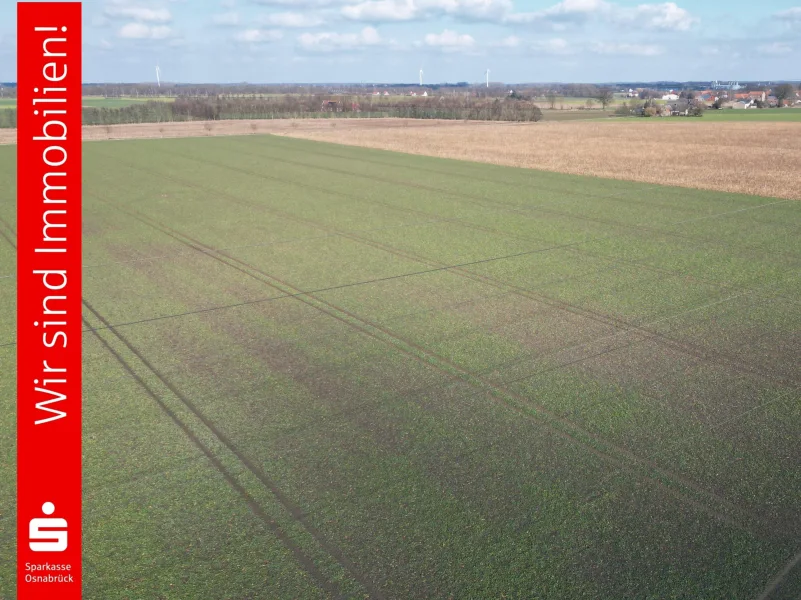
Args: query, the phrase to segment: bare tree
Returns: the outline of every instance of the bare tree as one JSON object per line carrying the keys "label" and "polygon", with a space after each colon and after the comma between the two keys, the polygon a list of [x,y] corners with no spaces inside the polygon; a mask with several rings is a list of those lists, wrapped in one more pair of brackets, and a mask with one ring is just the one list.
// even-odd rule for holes
{"label": "bare tree", "polygon": [[775,87],[772,91],[772,95],[776,97],[778,101],[778,106],[781,107],[784,105],[785,100],[791,99],[795,97],[795,90],[791,84],[782,84]]}
{"label": "bare tree", "polygon": [[614,94],[612,90],[608,88],[603,88],[599,90],[596,100],[602,105],[602,107],[604,110],[613,102],[614,98]]}
{"label": "bare tree", "polygon": [[551,91],[547,93],[546,98],[547,101],[551,110],[555,109],[557,101],[558,101],[559,97],[556,93]]}

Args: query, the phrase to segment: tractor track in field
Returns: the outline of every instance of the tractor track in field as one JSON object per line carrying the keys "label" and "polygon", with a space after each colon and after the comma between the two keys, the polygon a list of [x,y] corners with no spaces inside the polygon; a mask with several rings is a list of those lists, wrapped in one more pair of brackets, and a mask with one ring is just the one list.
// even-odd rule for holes
{"label": "tractor track in field", "polygon": [[[348,161],[373,164],[384,167],[403,168],[415,171],[419,171],[461,179],[466,179],[486,183],[511,186],[524,190],[531,190],[531,185],[523,183],[505,181],[461,173],[455,173],[417,165],[411,166],[359,156],[358,158],[335,153],[304,149],[301,153],[306,154],[330,157]],[[643,206],[656,206],[667,209],[682,208],[675,205],[653,202],[643,202],[610,195],[571,190],[576,195],[592,198],[626,202]],[[715,192],[707,189],[694,190],[690,188],[670,186],[669,184],[656,184],[645,182],[637,182],[662,191],[669,191],[671,195],[679,196],[690,191],[700,191]],[[743,212],[757,209],[771,205],[793,202],[789,199],[783,199],[773,202],[744,208],[734,212]],[[328,144],[356,150],[381,150],[363,146],[357,146],[320,141],[319,144]],[[425,155],[409,154],[401,154],[405,157],[411,156],[415,158],[431,158],[443,160],[456,160]],[[564,190],[546,187],[538,183],[536,188],[563,194]],[[713,215],[701,215],[688,221],[700,220],[717,216]],[[271,138],[281,141],[286,141],[286,137],[271,134]],[[527,169],[539,173],[559,173],[555,171]],[[498,166],[491,163],[477,163],[483,166]],[[288,138],[295,140],[304,140],[307,138]],[[266,148],[263,144],[257,143],[261,148]],[[607,180],[619,183],[622,180]],[[572,175],[576,177],[583,177],[579,175]],[[382,152],[394,152],[384,150]],[[292,151],[301,152],[293,149]]]}
{"label": "tractor track in field", "polygon": [[769,600],[777,590],[781,590],[782,584],[794,569],[798,568],[801,563],[801,552],[799,552],[793,556],[778,574],[767,584],[765,588],[756,600]]}
{"label": "tractor track in field", "polygon": [[16,251],[16,245],[6,233],[1,229],[0,230],[0,236],[2,236]]}
{"label": "tractor track in field", "polygon": [[[95,330],[94,335],[123,368],[157,404],[160,408],[205,456],[233,489],[240,495],[251,510],[281,541],[293,555],[302,567],[324,590],[336,598],[342,597],[337,588],[324,576],[319,571],[314,563],[277,524],[261,507],[258,503],[225,467],[217,457],[162,399],[157,392],[143,380],[116,349]],[[105,323],[105,319],[84,300],[82,300],[83,306],[100,321]],[[129,343],[110,325],[105,329],[109,331],[131,350]],[[92,327],[86,319],[82,318],[85,325]],[[154,371],[153,373],[161,380],[160,376]]]}
{"label": "tractor track in field", "polygon": [[[644,263],[649,259],[634,260],[607,256],[576,247],[570,251],[587,256],[636,266],[646,270],[685,278],[691,281],[730,290],[750,292],[748,287],[726,281],[716,281]],[[467,228],[527,242],[542,243],[544,240],[511,233],[455,217],[449,217],[441,220],[463,226]],[[483,182],[514,186],[530,191],[531,187],[516,183],[504,182],[467,175],[449,173],[432,169],[419,168],[419,170],[457,178],[471,179]],[[584,192],[571,192],[577,195],[631,203],[641,206],[658,206],[668,209],[677,208],[671,205],[625,199],[612,195],[591,194]],[[424,211],[406,207],[395,206],[391,204],[362,198],[357,199],[361,201],[378,204],[398,210],[430,215]],[[417,170],[417,168],[360,158],[358,162],[365,162],[390,167]],[[300,166],[308,164],[309,168],[329,170],[319,165],[304,163],[268,156],[269,159],[279,162],[287,162]],[[304,151],[304,154],[320,155],[343,160],[355,160],[345,156],[317,151]],[[737,210],[732,213],[754,210],[767,206],[792,202],[792,200],[783,200]],[[801,305],[801,300],[784,296],[774,296]],[[718,214],[698,216],[697,220],[716,218]],[[537,189],[555,192],[560,191],[537,184]],[[244,153],[258,158],[263,155],[251,152]],[[754,249],[769,253],[758,246],[750,246]],[[346,174],[346,171],[336,170],[337,173]],[[693,218],[682,222],[691,222],[697,219]],[[357,175],[361,177],[368,177],[364,175]],[[730,214],[725,212],[720,215]]]}
{"label": "tractor track in field", "polygon": [[[554,249],[568,249],[579,254],[602,260],[625,263],[645,270],[687,279],[694,282],[719,288],[750,293],[756,291],[746,286],[725,281],[713,281],[676,271],[647,264],[648,258],[640,260],[631,260],[607,256],[582,249],[578,245],[619,237],[621,235],[615,234],[573,242]],[[273,176],[269,176],[245,169],[202,159],[193,156],[173,152],[172,154],[186,159],[205,163],[239,172],[262,179],[267,179],[316,190],[327,194],[385,207],[391,210],[410,213],[430,218],[435,215],[422,210],[399,206],[377,200],[357,197],[330,189]],[[442,217],[431,221],[453,223],[472,230],[499,235],[505,238],[536,243],[545,243],[544,240],[505,232],[498,229],[477,224],[455,217]],[[308,163],[304,163],[270,156],[270,160],[333,172],[345,175],[350,175],[410,187],[420,187],[415,184],[411,184],[330,168]],[[271,210],[277,215],[304,223],[319,226],[316,222],[261,206],[262,209]],[[527,210],[517,210],[512,206],[500,203],[498,208],[531,218]],[[696,244],[707,243],[729,246],[728,242],[714,239],[702,240],[690,237]],[[751,249],[767,255],[774,254],[758,246],[741,245],[738,247]],[[699,217],[699,219],[712,218],[732,213],[741,212],[744,208],[733,211]],[[796,299],[776,294],[770,298],[779,298],[797,304],[801,302]],[[614,200],[615,196],[584,194],[588,196]],[[462,193],[443,190],[439,191],[462,198]],[[778,252],[787,256],[797,262],[801,262],[798,258],[791,254]],[[755,210],[763,206],[776,204],[775,202],[745,209],[746,210]],[[333,235],[343,235],[342,231],[329,228]],[[263,155],[251,152],[242,152],[255,157],[263,157]],[[566,217],[580,219],[585,218],[562,213]],[[674,235],[673,233],[655,230],[666,236]],[[624,228],[633,228],[638,231],[637,227],[625,225],[618,225]],[[139,169],[131,164],[123,163],[129,168]],[[484,198],[483,201],[495,204],[492,200]],[[206,191],[207,189],[200,186],[193,186]],[[345,232],[356,236],[358,232]],[[325,153],[316,153],[328,156],[336,156]],[[790,200],[783,200],[778,203],[792,202]],[[646,203],[636,202],[641,206]],[[436,174],[440,171],[431,170]],[[685,222],[696,220],[690,219]]]}
{"label": "tractor track in field", "polygon": [[[467,200],[480,206],[488,206],[516,214],[528,215],[537,211],[562,217],[636,231],[647,234],[656,234],[668,237],[674,237],[696,243],[709,243],[723,246],[728,250],[732,250],[731,242],[715,238],[700,238],[680,233],[642,225],[630,225],[612,220],[573,214],[541,205],[525,208],[509,204],[477,195],[460,192],[423,184],[418,184],[374,175],[370,175],[283,158],[279,158],[254,152],[245,151],[241,153],[260,158],[301,167],[315,169],[401,187],[424,190]],[[265,179],[270,179],[304,187],[331,194],[339,194],[327,188],[262,174],[242,168],[228,165],[190,155],[173,152],[171,154],[198,162],[205,163]],[[739,248],[754,250],[769,255],[786,255],[798,262],[798,258],[779,251],[768,252],[759,247],[747,244],[738,244]],[[374,203],[397,209],[397,206],[373,200],[364,200]],[[619,198],[604,196],[596,196],[600,198],[614,200]],[[638,206],[647,206],[646,202],[638,202]],[[781,203],[790,203],[792,200],[782,200]],[[579,195],[584,195],[580,192],[570,192]],[[346,195],[349,199],[354,197]]]}
{"label": "tractor track in field", "polygon": [[[512,187],[531,192],[532,187],[523,183],[503,181],[466,174],[457,174],[428,167],[408,166],[372,158],[360,157],[356,159],[335,153],[303,149],[302,154],[348,160],[377,165],[382,167],[403,168],[413,171],[418,171],[460,179],[466,179],[479,182]],[[668,209],[677,209],[675,205],[659,203],[647,203],[637,200],[610,195],[571,190],[571,194],[587,198],[607,200],[639,206],[655,206]],[[247,154],[264,157],[269,159],[292,164],[307,165],[312,168],[327,170],[331,172],[343,172],[332,167],[325,167],[312,163],[302,163],[272,156],[247,152]],[[535,189],[563,194],[564,190],[543,186],[537,182]],[[276,139],[282,141],[288,139],[283,136],[271,136]],[[418,155],[410,155],[420,158],[437,158]],[[265,145],[256,142],[257,146],[267,149]],[[350,148],[365,149],[364,147],[346,146]],[[495,166],[485,163],[480,163],[484,166]],[[300,152],[295,149],[289,149],[293,152]],[[554,173],[551,171],[542,171],[546,173]],[[294,140],[304,138],[288,138]]]}
{"label": "tractor track in field", "polygon": [[[222,192],[214,192],[237,203],[327,231],[386,252],[405,259],[421,263],[436,269],[446,269],[467,278],[499,289],[510,290],[517,295],[551,306],[559,307],[569,313],[620,329],[639,332],[663,341],[668,347],[681,351],[702,361],[732,368],[746,374],[755,375],[774,383],[789,384],[796,387],[801,386],[801,380],[773,372],[767,372],[737,358],[685,341],[676,340],[664,334],[607,314],[573,305],[567,302],[542,294],[531,293],[524,288],[483,275],[476,274],[463,267],[446,265],[407,251],[403,251],[388,245],[325,225],[310,219],[294,215]],[[206,192],[210,190],[192,182],[157,172],[160,177]],[[558,249],[568,248],[588,241],[587,240],[531,251],[531,254]],[[273,178],[246,171],[242,171],[265,179]],[[124,163],[129,168],[140,171],[138,167]],[[619,236],[611,235],[596,239],[606,239]],[[349,196],[336,192],[330,192],[336,195]],[[216,164],[211,161],[198,161]],[[742,293],[751,293],[750,289]]]}
{"label": "tractor track in field", "polygon": [[[575,306],[571,304],[543,294],[532,294],[523,288],[483,275],[479,275],[460,267],[453,267],[450,272],[459,273],[466,277],[495,287],[510,288],[530,299],[559,307],[578,316],[591,319],[603,324],[635,330],[651,335],[663,340],[674,348],[687,353],[707,362],[715,362],[715,356],[730,362],[723,366],[729,366],[748,374],[756,375],[775,382],[778,377],[784,377],[778,373],[766,374],[760,369],[755,371],[750,363],[683,341],[675,340],[663,334],[642,328],[617,317],[589,309]],[[296,220],[342,236],[400,257],[427,265],[434,268],[441,268],[447,265],[407,251],[403,251],[388,245],[363,237],[351,232],[344,232],[333,227],[321,224],[313,220],[300,217],[274,209],[244,201],[250,207],[262,206],[262,209],[285,218]],[[284,180],[213,162],[194,159],[203,162],[243,172],[260,178]],[[785,378],[780,383],[801,386],[801,379]],[[565,244],[562,248],[572,248],[579,243],[587,243],[586,240],[573,244]],[[332,194],[350,198],[351,196],[337,192],[328,192]],[[307,186],[321,191],[325,189],[314,186]],[[743,293],[750,293],[754,290],[742,289]],[[619,236],[613,235],[600,238],[605,239]],[[191,160],[190,156],[180,155]]]}
{"label": "tractor track in field", "polygon": [[[579,244],[613,238],[620,236],[615,235],[585,240],[568,246],[571,251],[594,258],[609,261],[614,261],[632,265],[645,270],[684,278],[691,281],[724,289],[749,292],[754,291],[746,286],[724,281],[714,281],[672,270],[646,264],[647,258],[640,260],[630,260],[607,256],[582,249]],[[171,153],[188,159],[238,171],[259,178],[279,181],[308,188],[349,199],[385,207],[391,210],[410,213],[430,218],[434,215],[425,211],[408,207],[398,206],[394,204],[373,199],[361,198],[329,189],[278,177],[269,176],[238,167],[234,167],[212,161],[208,161],[189,155],[174,153]],[[453,223],[477,231],[494,234],[506,238],[535,243],[546,243],[543,240],[502,231],[498,229],[481,225],[456,217],[437,218],[434,222],[444,222]],[[280,158],[268,156],[270,160],[294,165],[332,172],[344,175],[351,175],[371,180],[409,187],[421,187],[416,184],[381,178],[323,166]],[[517,209],[513,206],[483,198],[485,202],[496,204],[498,209],[532,218],[529,210]],[[792,202],[790,199],[718,214],[699,216],[697,220],[712,218],[746,210],[755,210],[764,206],[769,206],[775,204]],[[610,195],[600,195],[576,192],[577,194],[595,198],[626,201],[641,206],[648,206],[652,204],[631,200],[626,200]],[[707,243],[729,246],[724,240],[698,240],[698,238],[687,238],[696,240],[696,244]],[[774,254],[758,246],[741,245],[739,247],[752,249],[767,255]],[[318,152],[307,152],[311,154],[347,159],[333,154]],[[799,300],[781,295],[771,295],[795,303],[801,303]],[[463,193],[444,190],[441,192],[463,198]],[[239,152],[258,158],[265,156],[254,152]],[[800,263],[798,258],[791,254],[779,252]],[[447,175],[458,176],[430,169],[426,169],[433,173]],[[385,166],[398,166],[369,160],[363,162],[373,162]],[[619,225],[624,228],[633,228],[639,231],[637,227],[625,225]],[[671,232],[664,232],[656,230],[667,236],[675,235]],[[488,181],[492,183],[504,183],[477,178],[473,178],[482,181]],[[543,188],[536,186],[540,189],[545,189],[551,191],[557,191],[550,188]],[[277,213],[288,218],[292,217],[282,213]],[[697,219],[693,218],[682,222],[689,222]],[[467,196],[471,198],[482,198],[477,196]],[[528,207],[536,210],[541,207]],[[577,216],[571,218],[585,219]],[[524,189],[532,189],[520,185]],[[667,205],[666,208],[676,208]],[[340,232],[332,235],[342,235]],[[565,213],[564,216],[571,216]],[[354,234],[358,232],[348,232]]]}
{"label": "tractor track in field", "polygon": [[[0,234],[16,251],[17,246],[10,236],[0,226]],[[0,221],[9,231],[14,238],[16,238],[16,232],[14,228],[2,217],[0,217]]]}
{"label": "tractor track in field", "polygon": [[[646,270],[672,276],[681,277],[694,282],[729,290],[751,292],[749,287],[725,281],[714,281],[645,263],[648,259],[634,260],[605,256],[576,246],[569,249],[574,252],[593,258],[609,261],[614,261],[634,266]],[[477,231],[498,235],[505,238],[534,243],[545,243],[545,240],[516,234],[464,220],[458,217],[444,217],[434,222],[450,222]],[[268,156],[268,160],[333,172],[345,175],[349,173],[362,178],[374,179],[399,185],[414,186],[415,184],[403,183],[337,169],[326,167],[311,163],[306,163]],[[434,216],[422,210],[399,206],[376,200],[356,197],[358,201],[379,205],[394,210],[427,216]],[[641,206],[652,206],[656,204],[624,199],[611,195],[603,195],[575,192],[577,195],[626,202]],[[763,206],[792,202],[791,200],[783,200],[779,202],[765,204],[736,211],[755,210]],[[326,153],[309,151],[305,153],[332,157],[348,160],[348,158]],[[510,210],[528,217],[527,210],[514,210],[514,206],[504,205],[509,207],[500,210]],[[465,175],[463,177],[491,183],[505,184],[492,180],[486,180]],[[271,177],[242,169],[237,166],[238,170],[247,171],[250,175],[262,178]],[[459,176],[430,169],[423,169],[433,173],[455,177]],[[799,300],[780,295],[774,296],[795,303],[801,303]],[[740,246],[753,249],[768,254],[770,253],[758,246]],[[399,166],[377,161],[365,160],[364,162],[371,162],[384,166]],[[328,193],[354,199],[352,195],[344,195],[330,189]],[[255,157],[264,157],[264,155],[252,152],[239,152]],[[517,184],[508,183],[505,185],[516,185],[528,191],[532,188]],[[698,216],[698,219],[715,218],[717,215],[712,215]],[[537,185],[537,189],[544,189],[548,191],[559,191],[553,189]],[[212,163],[225,168],[232,168],[220,163]],[[448,192],[452,195],[461,195],[461,192]],[[191,155],[179,155],[189,160]],[[714,243],[727,244],[722,240],[718,240]],[[664,204],[664,208],[674,208],[676,207]],[[779,252],[795,259],[794,255]],[[293,180],[277,179],[288,183]],[[590,238],[586,243],[596,241]],[[696,220],[690,218],[688,222]]]}
{"label": "tractor track in field", "polygon": [[[227,436],[185,395],[164,375],[128,340],[83,298],[83,305],[162,383],[272,494],[299,525],[340,565],[345,572],[367,590],[370,597],[379,600],[383,597],[343,553],[326,539],[316,527],[311,524],[303,510],[292,502],[268,476],[265,472],[239,450]],[[123,367],[148,393],[172,420],[209,459],[232,487],[241,495],[248,505],[282,541],[308,573],[320,584],[323,589],[337,598],[343,597],[337,586],[321,573],[314,563],[259,505],[226,469],[222,463],[198,437],[166,404],[163,400],[135,371],[107,341],[94,331],[95,335],[120,363]],[[92,326],[84,319],[86,326]]]}
{"label": "tractor track in field", "polygon": [[[645,270],[687,279],[691,281],[724,289],[749,293],[757,293],[751,288],[729,282],[713,281],[679,272],[646,264],[647,258],[640,261],[621,259],[591,252],[578,247],[582,244],[616,238],[623,234],[613,234],[577,241],[543,249],[543,251],[566,249],[590,257],[607,261],[614,261],[629,264]],[[172,154],[191,160],[205,163],[239,172],[262,179],[277,181],[311,189],[351,200],[355,199],[359,201],[386,207],[393,210],[429,217],[434,215],[421,210],[399,206],[371,199],[361,198],[333,190],[278,177],[269,176],[248,170],[173,152]],[[544,243],[544,240],[504,232],[497,229],[476,224],[454,217],[444,217],[435,221],[440,222],[450,222],[473,230],[496,234],[504,237],[527,242]],[[234,200],[252,207],[257,207],[282,217],[319,228],[340,236],[358,236],[358,232],[342,231],[328,226],[324,226],[314,221],[260,205],[249,203],[240,199]],[[160,173],[162,177],[205,191],[210,189]],[[280,162],[286,162],[300,166],[307,166],[319,169],[326,169],[325,167],[290,161],[283,159],[273,159]],[[801,301],[782,295],[774,294],[770,298],[779,298],[797,304]],[[122,162],[128,168],[142,171],[137,166]],[[722,216],[729,213],[721,213],[702,217],[707,218]],[[749,248],[770,254],[756,245]],[[726,246],[727,242],[715,239],[714,243]],[[452,195],[461,196],[459,193],[442,191]],[[341,174],[347,174],[351,172],[336,170]],[[688,238],[703,243],[711,240],[700,241],[695,238]],[[531,216],[522,211],[512,211],[516,213],[521,212],[526,216]],[[229,198],[234,199],[231,195],[219,193]],[[358,176],[373,179],[373,177],[354,174]],[[397,185],[414,185],[398,182]],[[362,237],[355,237],[356,240],[363,241]],[[254,153],[246,153],[255,156],[262,156]],[[792,255],[787,255],[797,261]],[[666,236],[671,234],[663,232]],[[630,226],[620,225],[625,228]]]}
{"label": "tractor track in field", "polygon": [[[745,530],[759,538],[769,528],[766,523],[759,527],[754,527],[761,521],[746,510],[705,489],[687,478],[664,469],[654,462],[640,457],[601,438],[568,419],[556,415],[527,398],[489,381],[422,347],[401,337],[387,329],[372,323],[342,308],[308,294],[302,294],[315,301],[309,303],[298,289],[298,294],[292,296],[367,335],[397,349],[425,365],[436,369],[441,373],[450,377],[456,376],[480,392],[488,392],[498,402],[529,419],[534,419],[556,434],[583,447],[597,457],[654,485],[667,494],[737,528]],[[220,257],[204,244],[151,218],[116,207],[121,211],[159,230],[180,242],[276,289],[280,287],[253,274],[258,273],[290,289],[297,289],[289,284],[241,260],[222,253]],[[719,505],[715,510],[673,486],[690,490]],[[638,463],[643,472],[632,468],[626,463],[626,459]],[[598,449],[598,445],[617,451],[618,456],[611,455],[608,450]],[[525,408],[533,408],[546,418],[535,416]],[[321,303],[329,308],[323,308],[313,302]],[[378,335],[369,329],[374,329],[384,335]],[[336,311],[348,317],[343,317],[330,310]],[[554,426],[554,421],[564,428]],[[235,261],[239,266],[227,261]]]}
{"label": "tractor track in field", "polygon": [[16,228],[11,224],[4,218],[0,215],[0,222],[1,222],[6,225],[7,228],[11,231],[14,236],[16,236]]}

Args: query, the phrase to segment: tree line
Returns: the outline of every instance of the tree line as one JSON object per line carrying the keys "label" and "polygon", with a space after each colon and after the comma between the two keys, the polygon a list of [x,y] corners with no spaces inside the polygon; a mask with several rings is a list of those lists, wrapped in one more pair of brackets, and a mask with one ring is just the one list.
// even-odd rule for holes
{"label": "tree line", "polygon": [[[282,95],[265,97],[221,97],[209,98],[195,97],[177,98],[174,102],[156,101],[137,102],[131,105],[117,108],[83,108],[83,124],[88,125],[107,125],[147,123],[252,119],[351,118],[400,118],[513,121],[540,121],[543,113],[536,104],[522,97],[492,98],[442,96],[422,98],[398,97],[329,96],[325,95]],[[16,127],[16,109],[0,110],[0,127]]]}

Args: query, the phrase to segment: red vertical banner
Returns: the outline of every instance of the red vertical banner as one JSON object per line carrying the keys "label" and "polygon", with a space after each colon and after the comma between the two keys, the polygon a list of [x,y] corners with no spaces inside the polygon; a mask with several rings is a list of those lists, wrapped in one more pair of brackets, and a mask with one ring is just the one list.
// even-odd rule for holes
{"label": "red vertical banner", "polygon": [[68,600],[81,598],[81,136],[81,4],[77,2],[19,2],[17,26],[18,138],[17,216],[18,220],[17,279],[17,410],[18,458],[17,462],[18,600]]}

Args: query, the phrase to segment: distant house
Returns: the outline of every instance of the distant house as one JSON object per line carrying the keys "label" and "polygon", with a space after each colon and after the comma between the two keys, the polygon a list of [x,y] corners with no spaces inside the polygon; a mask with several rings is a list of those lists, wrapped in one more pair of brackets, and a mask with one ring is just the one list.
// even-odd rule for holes
{"label": "distant house", "polygon": [[390,95],[388,91],[384,91],[383,94],[383,96],[388,96]]}
{"label": "distant house", "polygon": [[680,99],[678,101],[666,104],[663,113],[666,116],[689,116],[692,105],[690,101],[686,99]]}
{"label": "distant house", "polygon": [[679,100],[679,95],[671,92],[667,94],[663,95],[661,99],[667,101]]}

